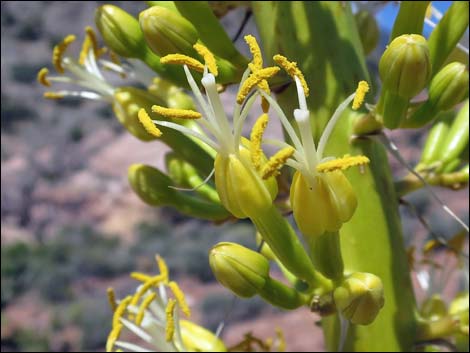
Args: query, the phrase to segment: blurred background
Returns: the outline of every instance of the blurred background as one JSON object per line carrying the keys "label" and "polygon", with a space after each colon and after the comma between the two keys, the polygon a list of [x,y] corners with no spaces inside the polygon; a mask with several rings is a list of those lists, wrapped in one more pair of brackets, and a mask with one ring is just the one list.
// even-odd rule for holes
{"label": "blurred background", "polygon": [[[243,339],[243,335],[250,331],[260,338],[274,337],[273,322],[285,332],[288,351],[323,351],[321,332],[314,326],[318,318],[311,315],[307,308],[290,313],[268,307],[259,299],[237,301],[232,307],[232,295],[216,283],[208,265],[207,250],[218,241],[229,240],[253,247],[253,228],[247,223],[218,225],[187,219],[167,209],[154,209],[144,204],[134,194],[127,183],[127,167],[133,163],[146,163],[163,168],[164,147],[157,142],[145,144],[127,133],[116,120],[110,107],[103,103],[72,99],[53,101],[42,99],[44,89],[36,81],[36,73],[44,66],[51,67],[50,60],[53,46],[70,32],[82,36],[85,25],[93,25],[94,9],[105,2],[51,1],[1,1],[1,351],[103,351],[110,325],[111,311],[107,305],[106,288],[113,285],[119,298],[134,290],[136,283],[127,276],[132,271],[156,272],[154,254],[159,253],[167,260],[173,278],[178,279],[195,313],[194,320],[214,330],[224,317],[228,323],[223,337],[232,345]],[[451,237],[459,227],[436,206],[426,192],[417,192],[406,197],[428,221],[436,233]],[[413,163],[418,160],[423,142],[423,132],[391,133],[405,159]],[[388,39],[398,5],[391,3],[377,12],[381,30],[381,45],[369,58],[371,70],[376,70],[379,57]],[[449,206],[468,222],[468,188],[459,192],[436,190]],[[425,239],[429,233],[407,210],[403,210],[404,229],[409,245]],[[245,14],[245,9],[236,9],[222,20],[230,35],[235,34]],[[136,15],[145,7],[144,2],[111,2]],[[406,175],[405,169],[390,157],[397,178]],[[257,33],[251,20],[242,33]],[[440,2],[437,7],[443,11],[450,2]],[[243,40],[238,40],[240,49],[246,52]],[[275,126],[270,133],[279,133],[280,129]],[[228,102],[233,101],[233,96],[227,92]]]}

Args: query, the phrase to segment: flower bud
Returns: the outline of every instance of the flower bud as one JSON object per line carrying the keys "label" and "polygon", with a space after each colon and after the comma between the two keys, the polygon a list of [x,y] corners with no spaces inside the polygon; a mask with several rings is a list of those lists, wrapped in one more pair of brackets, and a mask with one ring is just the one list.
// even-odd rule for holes
{"label": "flower bud", "polygon": [[98,7],[95,13],[95,23],[101,34],[106,44],[115,52],[119,55],[124,57],[133,58],[142,57],[147,49],[144,38],[137,19],[117,6],[107,4],[100,7]]}
{"label": "flower bud", "polygon": [[411,34],[409,35],[402,35],[394,39],[389,45],[382,56],[379,65],[379,71],[384,89],[403,98],[410,99],[424,89],[431,75],[431,65],[429,57],[429,49],[425,38],[420,35]]}
{"label": "flower bud", "polygon": [[180,320],[181,335],[184,345],[188,351],[193,352],[226,352],[227,349],[222,341],[210,331],[192,322],[185,320]]}
{"label": "flower bud", "polygon": [[269,262],[264,256],[252,250],[246,248],[236,243],[222,242],[213,247],[210,251],[209,256],[209,262],[213,272],[218,281],[224,286],[232,291],[237,295],[241,297],[251,297],[258,293],[264,286],[269,277]]}
{"label": "flower bud", "polygon": [[187,94],[179,87],[166,80],[162,79],[160,76],[154,79],[152,84],[148,87],[148,91],[157,97],[165,101],[168,108],[196,110],[194,103],[191,97]]}
{"label": "flower bud", "polygon": [[277,182],[273,176],[264,181],[254,168],[252,164],[249,149],[241,147],[239,156],[232,154],[226,155],[218,154],[215,160],[215,178],[216,188],[219,194],[222,204],[237,218],[255,218],[261,212],[271,207],[273,201],[277,194]]}
{"label": "flower bud", "polygon": [[370,12],[362,10],[355,14],[355,18],[361,42],[363,47],[364,53],[367,55],[374,50],[378,43],[380,35],[378,26],[376,21],[374,17]]}
{"label": "flower bud", "polygon": [[146,42],[153,52],[160,56],[177,53],[188,55],[192,57],[197,56],[193,46],[198,40],[198,32],[190,22],[177,13],[161,6],[153,6],[143,11],[139,15],[140,26],[145,37]]}
{"label": "flower bud", "polygon": [[367,325],[373,322],[381,308],[384,304],[383,287],[381,279],[373,274],[356,272],[351,275],[343,281],[341,285],[334,290],[334,298],[337,308],[342,312],[343,316],[349,320],[354,324]]}
{"label": "flower bud", "polygon": [[308,180],[302,173],[296,172],[291,186],[290,199],[293,211],[294,217],[299,228],[305,236],[318,236],[327,231],[332,232],[338,231],[341,227],[343,223],[348,221],[352,216],[357,206],[357,199],[351,185],[341,170],[332,172],[322,173],[314,177],[312,181]]}
{"label": "flower bud", "polygon": [[468,96],[469,74],[464,64],[457,62],[453,62],[446,66],[435,75],[431,82],[429,90],[429,102],[432,106],[434,111],[449,110],[462,101]]}

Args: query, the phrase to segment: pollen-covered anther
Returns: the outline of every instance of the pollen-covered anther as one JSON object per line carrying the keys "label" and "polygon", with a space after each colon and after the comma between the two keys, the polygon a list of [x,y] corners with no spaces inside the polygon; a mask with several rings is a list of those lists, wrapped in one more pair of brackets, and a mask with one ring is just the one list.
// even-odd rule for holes
{"label": "pollen-covered anther", "polygon": [[141,108],[138,113],[138,119],[145,129],[149,134],[158,137],[162,136],[162,132],[157,128],[144,108]]}
{"label": "pollen-covered anther", "polygon": [[193,45],[194,48],[198,53],[200,55],[204,58],[204,61],[207,66],[209,70],[214,76],[218,76],[218,70],[215,58],[212,52],[205,46],[199,43],[197,43]]}
{"label": "pollen-covered anther", "polygon": [[337,170],[345,170],[351,167],[368,164],[371,161],[365,156],[361,155],[355,156],[345,155],[344,157],[321,163],[316,166],[316,170],[321,173],[330,172]]}
{"label": "pollen-covered anther", "polygon": [[51,86],[51,82],[48,80],[47,75],[49,74],[49,70],[47,68],[43,68],[38,72],[37,77],[37,81],[41,84],[45,86],[50,87]]}
{"label": "pollen-covered anther", "polygon": [[143,282],[147,282],[150,278],[151,280],[152,276],[139,272],[132,272],[130,275],[130,277],[138,281]]}
{"label": "pollen-covered anther", "polygon": [[365,81],[360,81],[356,90],[355,95],[352,106],[352,109],[355,110],[359,109],[362,105],[366,94],[369,90],[370,89],[368,83]]}
{"label": "pollen-covered anther", "polygon": [[292,62],[290,61],[285,57],[281,55],[278,54],[273,57],[274,61],[286,71],[292,78],[297,77],[298,77],[302,86],[303,87],[305,96],[308,97],[309,93],[309,89],[304,77],[303,73],[301,71],[298,67],[296,62]]}
{"label": "pollen-covered anther", "polygon": [[112,352],[115,342],[119,339],[123,326],[121,323],[116,324],[118,325],[113,326],[113,327],[108,337],[106,344],[106,352]]}
{"label": "pollen-covered anther", "polygon": [[188,67],[193,69],[199,72],[203,72],[204,70],[204,66],[202,63],[195,59],[191,57],[181,54],[170,54],[160,58],[160,62],[163,64],[170,64],[187,65]]}
{"label": "pollen-covered anther", "polygon": [[85,27],[85,38],[83,42],[81,51],[79,57],[79,64],[84,65],[87,56],[90,49],[94,51],[93,52],[96,57],[100,56],[103,51],[105,51],[105,49],[99,49],[97,40],[96,35],[93,29],[89,26]]}
{"label": "pollen-covered anther", "polygon": [[168,283],[169,273],[168,267],[165,261],[161,256],[157,255],[155,257],[160,273],[160,277],[161,275],[164,279],[164,283]]}
{"label": "pollen-covered anther", "polygon": [[182,109],[166,108],[161,106],[155,105],[152,106],[152,111],[163,116],[169,118],[188,119],[190,120],[199,119],[203,116],[199,112],[191,110]]}
{"label": "pollen-covered anther", "polygon": [[113,317],[113,327],[114,327],[119,324],[121,318],[124,314],[126,312],[127,308],[130,303],[132,299],[132,296],[129,295],[120,302],[115,311]]}
{"label": "pollen-covered anther", "polygon": [[56,100],[61,99],[65,97],[65,95],[59,92],[44,92],[43,97],[47,99],[52,99]]}
{"label": "pollen-covered anther", "polygon": [[111,287],[107,289],[107,291],[108,301],[110,305],[112,311],[115,312],[117,308],[115,293],[113,288]]}
{"label": "pollen-covered anther", "polygon": [[261,69],[263,65],[263,61],[260,48],[255,37],[251,35],[247,35],[244,37],[245,41],[249,47],[251,53],[253,57],[252,61],[253,67],[257,70]]}
{"label": "pollen-covered anther", "polygon": [[64,69],[62,65],[62,59],[63,55],[67,49],[70,44],[75,41],[76,38],[75,35],[67,35],[61,43],[57,44],[53,49],[52,62],[57,71],[58,72],[62,74],[64,73]]}
{"label": "pollen-covered anther", "polygon": [[143,297],[146,292],[150,290],[156,283],[156,279],[155,278],[151,278],[141,286],[137,292],[136,292],[132,298],[131,303],[130,301],[129,305],[134,306],[136,306],[141,298]]}
{"label": "pollen-covered anther", "polygon": [[175,281],[170,281],[168,285],[173,293],[177,301],[179,306],[184,314],[188,317],[190,317],[191,313],[190,309],[186,301],[185,296],[183,292]]}
{"label": "pollen-covered anther", "polygon": [[157,294],[156,293],[152,293],[146,297],[142,302],[142,303],[139,308],[135,321],[136,325],[141,325],[142,322],[144,317],[145,312],[149,306],[155,299],[157,296]]}
{"label": "pollen-covered anther", "polygon": [[253,87],[257,86],[261,81],[266,80],[270,78],[280,71],[278,67],[266,67],[268,68],[261,69],[257,71],[252,73],[243,83],[237,95],[237,104],[241,104]]}
{"label": "pollen-covered anther", "polygon": [[263,152],[261,146],[263,135],[268,123],[269,119],[268,114],[262,114],[255,123],[252,129],[250,137],[251,142],[250,146],[250,150],[251,160],[256,170],[260,170],[262,158]]}
{"label": "pollen-covered anther", "polygon": [[261,171],[261,175],[263,179],[268,179],[269,177],[278,175],[279,171],[289,158],[295,153],[295,149],[289,146],[282,149],[272,156],[268,161],[263,167]]}
{"label": "pollen-covered anther", "polygon": [[172,340],[174,335],[175,329],[174,311],[176,304],[176,300],[172,299],[169,299],[166,308],[165,312],[166,316],[166,320],[165,337],[167,342],[173,341]]}

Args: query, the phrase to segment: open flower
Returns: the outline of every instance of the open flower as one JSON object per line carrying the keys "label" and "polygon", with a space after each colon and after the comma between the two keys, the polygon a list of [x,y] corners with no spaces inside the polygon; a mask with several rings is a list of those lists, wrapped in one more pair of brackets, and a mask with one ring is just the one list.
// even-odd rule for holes
{"label": "open flower", "polygon": [[[169,281],[168,269],[163,259],[157,255],[156,259],[160,270],[160,275],[152,276],[141,273],[132,273],[131,277],[141,282],[134,295],[128,296],[117,303],[112,289],[108,290],[109,301],[114,312],[112,326],[106,345],[106,351],[111,352],[117,349],[123,349],[134,352],[149,352],[153,351],[168,352],[191,351],[222,352],[227,350],[223,342],[212,333],[204,328],[189,321],[180,319],[180,310],[189,318],[190,310],[187,304],[183,293],[176,282]],[[142,340],[141,344],[131,343],[120,339],[124,330],[128,330]]]}

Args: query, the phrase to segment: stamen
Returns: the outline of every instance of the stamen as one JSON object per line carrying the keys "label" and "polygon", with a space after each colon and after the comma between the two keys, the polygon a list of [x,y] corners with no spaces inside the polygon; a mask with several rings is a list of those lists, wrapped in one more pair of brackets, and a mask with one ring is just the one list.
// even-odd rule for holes
{"label": "stamen", "polygon": [[141,108],[138,113],[138,118],[140,122],[143,126],[146,131],[151,135],[156,136],[154,137],[159,137],[163,134],[162,133],[155,125],[144,108]]}
{"label": "stamen", "polygon": [[187,317],[190,317],[191,313],[190,309],[185,299],[184,293],[183,292],[175,281],[171,281],[168,285],[172,291],[178,303],[178,304],[183,312]]}
{"label": "stamen", "polygon": [[152,111],[165,117],[170,118],[187,119],[191,120],[198,119],[202,117],[201,113],[191,110],[181,109],[167,108],[156,105],[152,105]]}
{"label": "stamen", "polygon": [[116,302],[114,289],[111,287],[107,289],[107,294],[109,303],[112,311],[115,312],[117,308]]}
{"label": "stamen", "polygon": [[168,342],[172,341],[174,335],[175,329],[174,313],[174,309],[177,302],[173,299],[169,299],[165,312],[166,314],[166,327],[165,331],[166,335],[166,341]]}
{"label": "stamen", "polygon": [[64,94],[57,92],[44,92],[43,97],[47,99],[52,99],[56,100],[64,98],[65,96]]}
{"label": "stamen", "polygon": [[289,146],[279,151],[269,159],[267,163],[263,167],[261,173],[262,179],[268,179],[269,177],[278,175],[279,171],[289,158],[294,154],[295,150],[293,147]]}
{"label": "stamen", "polygon": [[159,268],[160,274],[165,280],[164,279],[164,283],[166,283],[168,282],[169,274],[168,268],[166,263],[164,259],[160,256],[158,255],[157,254],[155,258]]}
{"label": "stamen", "polygon": [[106,344],[106,352],[112,352],[114,345],[114,343],[118,340],[122,330],[123,326],[121,323],[119,323],[113,327],[108,337]]}
{"label": "stamen", "polygon": [[269,118],[267,114],[262,114],[258,119],[254,125],[251,132],[250,138],[251,142],[250,149],[251,160],[256,170],[259,170],[261,166],[261,160],[263,153],[261,146],[262,142],[263,135],[268,123]]}
{"label": "stamen", "polygon": [[279,71],[279,67],[270,67],[262,69],[252,73],[243,83],[238,92],[237,97],[237,104],[241,104],[253,87],[257,86],[261,81],[268,79],[273,76]]}
{"label": "stamen", "polygon": [[120,319],[124,314],[127,309],[127,307],[131,301],[132,300],[132,296],[129,295],[121,301],[117,307],[116,311],[114,312],[113,319],[113,327],[114,327],[119,324],[119,321]]}
{"label": "stamen", "polygon": [[345,155],[344,157],[325,162],[321,163],[316,166],[316,170],[321,173],[330,172],[337,170],[345,170],[351,167],[356,166],[368,164],[371,161],[365,156],[361,155],[355,156]]}
{"label": "stamen", "polygon": [[365,81],[360,81],[358,84],[357,91],[356,89],[355,95],[352,106],[352,109],[355,110],[359,109],[363,103],[366,94],[369,90],[369,86],[367,82]]}
{"label": "stamen", "polygon": [[195,59],[191,57],[181,54],[170,54],[160,58],[160,62],[163,64],[171,64],[186,65],[191,68],[199,72],[203,72],[204,70],[204,66],[202,63]]}
{"label": "stamen", "polygon": [[67,35],[61,43],[57,44],[53,49],[52,62],[57,71],[58,72],[62,74],[64,73],[64,69],[62,65],[62,59],[63,55],[70,44],[76,39],[75,35]]}
{"label": "stamen", "polygon": [[130,275],[130,277],[141,282],[146,282],[152,278],[152,276],[144,274],[145,273],[136,272],[132,272]]}
{"label": "stamen", "polygon": [[208,48],[203,45],[199,43],[197,43],[193,45],[193,47],[198,53],[200,55],[204,58],[204,61],[207,66],[209,70],[214,76],[218,76],[218,70],[215,58],[213,54]]}
{"label": "stamen", "polygon": [[37,81],[41,84],[45,86],[50,87],[51,86],[51,82],[48,80],[47,75],[49,74],[49,70],[47,68],[43,68],[38,72],[37,77]]}
{"label": "stamen", "polygon": [[145,312],[154,299],[158,296],[157,295],[156,293],[152,293],[144,299],[139,309],[138,313],[136,317],[135,323],[140,326],[144,317]]}
{"label": "stamen", "polygon": [[260,48],[255,37],[251,35],[246,35],[244,38],[249,47],[251,53],[253,57],[252,62],[253,65],[256,70],[262,69],[263,65],[263,61]]}
{"label": "stamen", "polygon": [[156,284],[156,282],[155,278],[151,278],[141,286],[137,292],[136,292],[132,298],[131,302],[128,304],[135,307],[144,294],[152,287]]}
{"label": "stamen", "polygon": [[274,61],[280,66],[293,78],[296,76],[298,77],[304,89],[305,96],[308,97],[309,95],[309,89],[304,77],[303,73],[301,71],[298,67],[296,62],[290,62],[287,58],[283,56],[278,54],[273,57]]}

